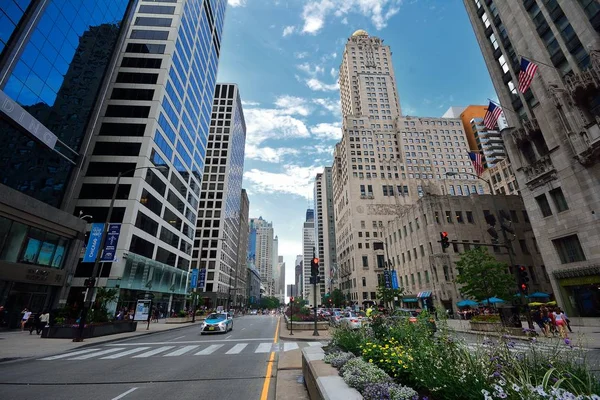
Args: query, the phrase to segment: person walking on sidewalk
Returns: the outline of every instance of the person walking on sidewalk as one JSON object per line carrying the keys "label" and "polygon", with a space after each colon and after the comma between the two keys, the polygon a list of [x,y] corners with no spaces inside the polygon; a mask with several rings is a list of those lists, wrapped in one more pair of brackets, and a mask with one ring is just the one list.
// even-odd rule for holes
{"label": "person walking on sidewalk", "polygon": [[24,331],[25,327],[25,326],[27,323],[32,314],[33,313],[26,308],[24,308],[24,309],[22,312],[21,329],[21,331]]}
{"label": "person walking on sidewalk", "polygon": [[43,330],[43,328],[49,326],[50,316],[49,312],[46,310],[44,310],[40,317],[40,324],[38,329],[39,329],[37,333],[40,334]]}
{"label": "person walking on sidewalk", "polygon": [[564,314],[560,308],[558,308],[553,312],[556,323],[556,326],[560,335],[560,337],[564,339],[568,338],[568,336],[566,330],[566,318]]}

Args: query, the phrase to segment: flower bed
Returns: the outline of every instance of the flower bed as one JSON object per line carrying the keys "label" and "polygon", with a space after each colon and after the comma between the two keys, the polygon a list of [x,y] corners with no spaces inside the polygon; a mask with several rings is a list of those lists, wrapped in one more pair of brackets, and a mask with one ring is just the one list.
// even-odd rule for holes
{"label": "flower bed", "polygon": [[427,398],[431,400],[508,399],[557,399],[600,400],[600,383],[585,364],[576,359],[586,356],[568,341],[555,344],[555,349],[547,345],[540,346],[532,339],[526,351],[517,351],[515,344],[507,337],[502,337],[495,341],[488,340],[473,349],[453,337],[444,321],[439,321],[437,335],[431,335],[427,323],[430,317],[423,314],[415,324],[403,319],[374,318],[370,326],[357,331],[338,329],[334,332],[332,342],[326,350],[325,360],[338,369],[346,384],[358,390],[366,399],[408,399]]}

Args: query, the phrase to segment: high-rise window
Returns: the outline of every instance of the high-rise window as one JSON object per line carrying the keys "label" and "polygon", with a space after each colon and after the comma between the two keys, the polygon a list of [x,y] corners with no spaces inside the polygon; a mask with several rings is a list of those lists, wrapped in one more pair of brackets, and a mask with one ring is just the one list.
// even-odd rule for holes
{"label": "high-rise window", "polygon": [[577,235],[572,235],[561,238],[552,240],[553,243],[558,254],[562,264],[581,261],[585,261],[586,259],[584,253]]}

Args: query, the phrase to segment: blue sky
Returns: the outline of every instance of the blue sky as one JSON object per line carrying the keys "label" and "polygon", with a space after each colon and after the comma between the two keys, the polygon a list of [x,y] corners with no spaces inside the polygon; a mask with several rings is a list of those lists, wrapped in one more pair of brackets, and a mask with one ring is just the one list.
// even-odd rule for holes
{"label": "blue sky", "polygon": [[295,255],[301,253],[301,231],[307,206],[312,206],[314,176],[326,166],[331,166],[334,145],[341,138],[341,120],[337,76],[343,50],[348,37],[357,29],[365,29],[370,35],[382,38],[392,48],[394,66],[403,115],[439,117],[451,106],[488,103],[486,99],[496,97],[491,81],[461,0],[229,0],[222,42],[218,81],[239,84],[248,131],[247,136],[244,186],[249,192],[251,217],[262,217],[273,222],[279,241],[279,253],[286,263],[288,284],[292,281]]}

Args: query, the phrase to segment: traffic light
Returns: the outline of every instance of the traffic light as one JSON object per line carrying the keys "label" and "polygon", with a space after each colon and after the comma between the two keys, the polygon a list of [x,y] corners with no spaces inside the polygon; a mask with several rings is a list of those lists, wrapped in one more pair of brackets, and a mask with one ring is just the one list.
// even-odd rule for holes
{"label": "traffic light", "polygon": [[486,214],[485,215],[485,219],[489,226],[487,230],[488,234],[494,239],[498,239],[499,235],[495,228],[496,223],[496,219],[494,215],[490,213]]}
{"label": "traffic light", "polygon": [[89,288],[93,288],[95,285],[95,280],[94,278],[84,279],[84,287]]}
{"label": "traffic light", "polygon": [[290,303],[294,303],[294,296],[291,296],[290,299]]}
{"label": "traffic light", "polygon": [[519,286],[521,293],[526,294],[528,293],[529,288],[528,284],[530,279],[529,278],[527,268],[528,267],[520,265],[522,266],[518,266],[517,272],[518,276]]}
{"label": "traffic light", "polygon": [[313,258],[311,261],[311,276],[315,277],[319,275],[319,258],[317,257],[313,257]]}
{"label": "traffic light", "polygon": [[442,247],[442,249],[445,249],[449,247],[450,245],[449,241],[448,234],[447,232],[441,232],[440,235],[440,240]]}

